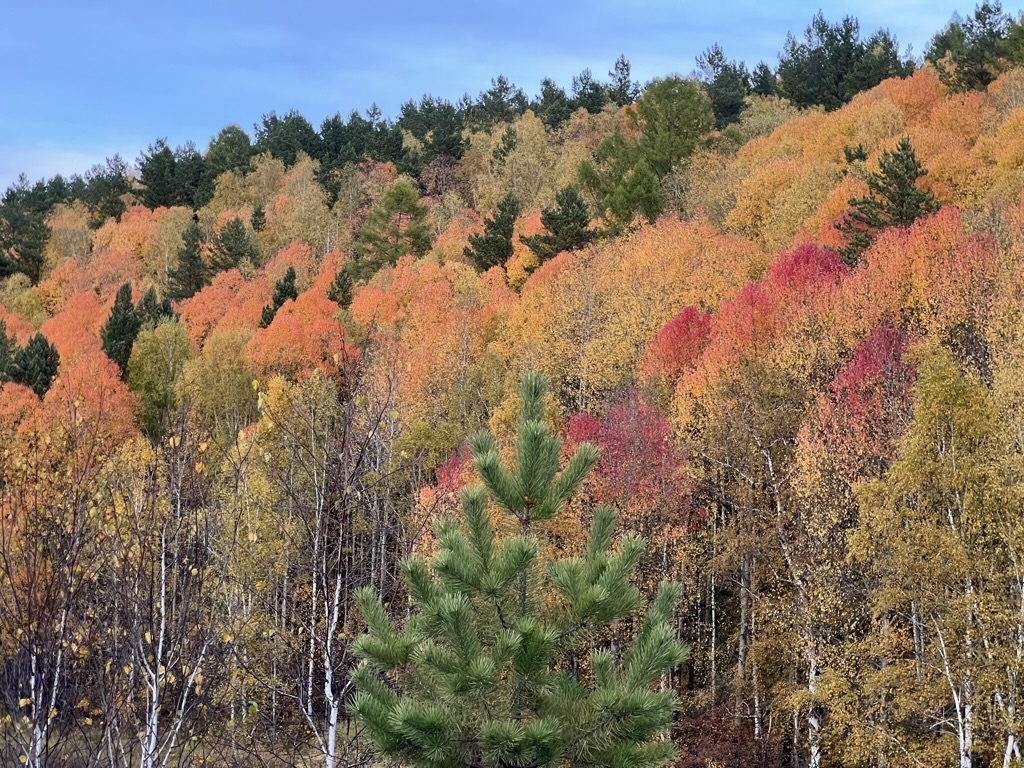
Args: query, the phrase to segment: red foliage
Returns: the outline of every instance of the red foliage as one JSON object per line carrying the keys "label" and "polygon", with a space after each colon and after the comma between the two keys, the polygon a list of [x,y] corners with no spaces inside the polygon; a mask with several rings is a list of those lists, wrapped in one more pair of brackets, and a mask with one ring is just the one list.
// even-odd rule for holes
{"label": "red foliage", "polygon": [[642,399],[634,389],[609,408],[602,419],[583,413],[573,415],[568,421],[565,431],[567,445],[571,448],[582,442],[594,443],[602,452],[590,481],[597,502],[614,504],[637,525],[657,525],[659,516],[664,522],[666,515],[678,514],[680,509],[687,510],[691,484],[684,471],[685,457],[674,441],[668,420]]}
{"label": "red foliage", "polygon": [[818,247],[812,244],[805,244],[779,257],[769,268],[768,281],[782,293],[801,295],[825,286],[836,285],[849,270],[835,251]]}
{"label": "red foliage", "polygon": [[105,359],[100,338],[100,331],[109,314],[111,302],[103,305],[93,291],[86,291],[76,295],[66,302],[63,311],[43,323],[40,330],[57,349],[60,356],[62,373],[69,366],[98,355]]}
{"label": "red foliage", "polygon": [[645,374],[663,377],[665,381],[673,384],[688,370],[693,366],[706,347],[710,338],[712,317],[711,313],[701,311],[694,307],[687,307],[663,326],[656,337],[648,344],[645,356],[641,364],[641,369]]}

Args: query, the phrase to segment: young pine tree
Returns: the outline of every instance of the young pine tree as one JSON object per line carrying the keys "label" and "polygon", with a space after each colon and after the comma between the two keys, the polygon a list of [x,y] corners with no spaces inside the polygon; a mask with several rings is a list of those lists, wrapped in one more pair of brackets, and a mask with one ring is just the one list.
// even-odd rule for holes
{"label": "young pine tree", "polygon": [[258,265],[260,261],[260,255],[257,247],[253,239],[249,234],[242,219],[236,217],[227,222],[223,227],[213,242],[211,261],[211,266],[214,272],[220,272],[237,267],[243,262],[247,262],[251,265]]}
{"label": "young pine tree", "polygon": [[43,397],[50,387],[59,367],[59,355],[55,347],[40,333],[35,333],[24,346],[14,353],[9,372],[11,381],[31,388],[39,398]]}
{"label": "young pine tree", "polygon": [[118,365],[123,380],[127,375],[127,366],[134,342],[142,325],[142,321],[133,304],[131,282],[126,282],[119,289],[110,315],[101,330],[102,349],[107,356]]}
{"label": "young pine tree", "polygon": [[168,297],[166,296],[161,300],[157,298],[156,288],[151,286],[136,305],[135,311],[140,320],[141,327],[150,329],[154,328],[164,319],[172,319],[176,317]]}
{"label": "young pine tree", "polygon": [[294,300],[298,298],[298,293],[295,285],[296,273],[293,266],[289,266],[284,276],[276,283],[271,305],[263,307],[259,328],[266,328],[270,325],[279,309],[289,300]]}
{"label": "young pine tree", "polygon": [[[476,469],[484,485],[463,492],[461,522],[450,518],[436,524],[437,553],[429,560],[417,555],[401,564],[411,603],[411,614],[401,629],[392,621],[372,588],[362,589],[356,597],[369,629],[354,645],[362,660],[355,673],[355,711],[380,756],[416,768],[610,766],[662,766],[674,758],[672,743],[658,737],[671,721],[676,704],[675,691],[655,689],[662,671],[681,662],[687,651],[676,639],[671,620],[681,590],[677,584],[663,583],[654,602],[646,607],[632,645],[615,658],[600,632],[616,622],[634,619],[645,603],[630,578],[644,550],[644,540],[628,532],[612,547],[616,513],[609,507],[597,506],[584,555],[544,564],[539,557],[545,524],[557,515],[591,469],[599,455],[595,447],[583,443],[559,472],[561,440],[549,432],[542,415],[546,381],[538,374],[526,374],[522,386],[522,409],[513,467],[503,466],[493,435],[484,431],[470,440]],[[491,512],[511,517],[516,534],[499,536],[491,522]],[[570,661],[590,656],[582,671],[574,674]]]}
{"label": "young pine tree", "polygon": [[346,269],[342,269],[337,272],[333,281],[328,289],[327,295],[328,299],[338,304],[341,309],[348,309],[352,303],[353,297],[353,282],[351,277]]}
{"label": "young pine tree", "polygon": [[464,250],[464,255],[482,272],[494,266],[502,266],[512,256],[513,250],[512,240],[515,221],[520,213],[520,203],[513,193],[509,192],[499,203],[490,218],[485,219],[483,233],[469,236],[469,245]]}
{"label": "young pine tree", "polygon": [[542,209],[541,222],[547,233],[526,237],[521,235],[520,240],[537,256],[539,263],[543,263],[563,251],[576,250],[582,248],[594,240],[596,233],[589,228],[590,218],[589,208],[575,185],[568,185],[556,193],[556,206]]}
{"label": "young pine tree", "polygon": [[190,298],[203,288],[208,282],[209,271],[202,257],[202,233],[197,223],[192,223],[183,234],[183,245],[178,254],[178,264],[176,268],[169,271],[167,294],[172,300],[181,300]]}
{"label": "young pine tree", "polygon": [[[853,207],[836,226],[846,237],[847,243],[840,251],[840,256],[849,265],[854,266],[870,246],[879,231],[892,226],[908,226],[920,217],[936,212],[940,207],[931,192],[918,189],[917,180],[928,173],[917,159],[909,138],[902,137],[895,150],[883,152],[879,160],[879,171],[869,174],[867,181],[869,196],[861,198],[851,198],[849,204]],[[854,156],[855,149],[848,157]]]}

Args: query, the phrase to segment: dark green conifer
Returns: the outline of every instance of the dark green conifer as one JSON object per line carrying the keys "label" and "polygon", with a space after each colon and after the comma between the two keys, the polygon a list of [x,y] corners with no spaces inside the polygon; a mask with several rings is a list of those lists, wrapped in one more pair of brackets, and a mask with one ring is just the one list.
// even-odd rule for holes
{"label": "dark green conifer", "polygon": [[910,226],[916,219],[939,210],[939,205],[930,191],[921,190],[917,185],[917,180],[928,173],[917,159],[909,138],[903,136],[895,150],[883,152],[879,160],[879,171],[869,174],[866,180],[869,190],[869,196],[850,199],[849,203],[853,208],[836,226],[846,237],[847,243],[839,252],[846,264],[855,266],[880,230],[894,226]]}
{"label": "dark green conifer", "polygon": [[127,366],[133,345],[143,322],[135,310],[132,298],[131,282],[126,282],[119,289],[110,315],[101,330],[102,349],[106,355],[118,365],[123,380],[127,374]]}
{"label": "dark green conifer", "polygon": [[[681,590],[677,584],[663,583],[654,602],[647,606],[631,579],[645,545],[636,533],[624,533],[613,548],[616,513],[610,507],[597,506],[584,555],[545,563],[540,554],[547,525],[574,494],[598,458],[597,448],[583,443],[559,472],[561,440],[550,432],[543,418],[545,382],[539,374],[526,374],[522,387],[522,409],[512,468],[503,465],[494,437],[486,431],[470,440],[475,466],[483,484],[463,492],[461,520],[443,519],[434,527],[438,551],[428,560],[419,554],[401,564],[409,595],[410,615],[401,628],[393,622],[373,590],[365,587],[356,597],[369,631],[355,642],[355,652],[362,660],[355,673],[354,711],[381,758],[416,767],[525,766],[540,768],[574,765],[647,767],[665,765],[676,756],[672,741],[658,737],[670,725],[676,705],[674,690],[658,690],[661,673],[681,662],[687,651],[676,639],[672,618]],[[613,653],[605,631],[618,621],[637,621],[636,641],[619,654]],[[516,533],[498,534],[491,515],[512,518],[499,528]],[[585,657],[589,662],[574,668],[570,661]]]}
{"label": "dark green conifer", "polygon": [[338,271],[328,291],[327,295],[328,299],[338,304],[341,309],[348,309],[351,304],[353,297],[353,282],[351,277],[345,269]]}
{"label": "dark green conifer", "polygon": [[262,311],[262,316],[259,327],[264,328],[268,327],[275,317],[278,310],[289,300],[294,300],[298,298],[298,293],[295,285],[296,273],[293,266],[289,266],[284,276],[276,283],[271,305],[265,306]]}
{"label": "dark green conifer", "polygon": [[169,298],[165,296],[162,300],[158,300],[156,288],[152,285],[146,292],[135,307],[135,311],[140,320],[141,327],[152,329],[156,327],[162,319],[167,318],[172,319],[176,317],[171,305]]}
{"label": "dark green conifer", "polygon": [[59,355],[55,347],[39,332],[30,338],[25,347],[19,349],[14,353],[9,373],[11,381],[31,388],[39,398],[43,397],[50,387],[59,367]]}
{"label": "dark green conifer", "polygon": [[556,206],[542,209],[541,222],[547,232],[529,237],[521,236],[521,241],[537,256],[539,263],[543,263],[563,251],[577,250],[587,245],[595,239],[596,233],[589,228],[590,218],[589,208],[575,185],[569,185],[556,193]]}
{"label": "dark green conifer", "polygon": [[8,337],[6,331],[6,323],[0,319],[0,385],[11,379],[9,375],[16,347],[14,340]]}
{"label": "dark green conifer", "polygon": [[215,273],[238,267],[244,261],[256,266],[260,260],[259,252],[242,219],[236,217],[227,222],[213,241],[211,260],[211,267]]}
{"label": "dark green conifer", "polygon": [[482,272],[494,266],[502,266],[513,255],[513,236],[514,224],[520,213],[520,203],[514,194],[509,192],[498,204],[494,212],[484,221],[484,233],[469,235],[469,245],[464,250],[464,255]]}
{"label": "dark green conifer", "polygon": [[202,289],[208,282],[209,270],[202,257],[202,233],[197,223],[193,222],[183,233],[183,245],[178,254],[178,266],[168,272],[168,286],[167,295],[174,300],[181,300],[189,298]]}

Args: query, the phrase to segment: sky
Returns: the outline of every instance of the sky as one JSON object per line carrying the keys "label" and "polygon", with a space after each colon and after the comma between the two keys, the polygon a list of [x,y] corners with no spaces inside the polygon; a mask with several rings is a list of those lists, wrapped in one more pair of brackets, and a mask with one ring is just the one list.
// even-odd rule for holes
{"label": "sky", "polygon": [[500,73],[533,97],[547,76],[569,91],[573,76],[588,68],[603,81],[621,53],[629,59],[635,80],[694,72],[696,57],[717,41],[730,59],[744,60],[751,69],[761,59],[774,67],[789,31],[799,36],[819,8],[830,22],[851,14],[859,20],[863,38],[883,26],[917,57],[956,11],[968,16],[975,7],[942,0],[862,0],[858,3],[823,2],[817,7],[774,0],[714,2],[683,0],[517,0],[406,2],[395,0],[276,0],[172,0],[163,3],[144,0],[33,0],[9,3],[0,17],[0,54],[5,75],[0,90],[0,189],[6,189],[23,171],[31,179],[79,173],[117,153],[131,165],[159,137],[175,147],[191,140],[202,152],[221,128],[234,123],[250,133],[265,113],[298,110],[317,128],[325,117],[378,106],[386,117],[397,117],[402,103],[429,94],[455,102],[466,92],[475,98]]}

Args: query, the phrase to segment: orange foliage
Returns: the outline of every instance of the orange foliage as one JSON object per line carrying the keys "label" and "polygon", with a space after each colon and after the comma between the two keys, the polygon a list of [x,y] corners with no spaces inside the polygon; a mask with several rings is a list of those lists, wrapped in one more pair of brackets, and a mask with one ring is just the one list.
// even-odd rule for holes
{"label": "orange foliage", "polygon": [[329,372],[337,367],[336,356],[353,353],[345,345],[345,329],[334,317],[339,307],[320,291],[308,289],[295,300],[283,305],[268,328],[256,330],[247,347],[249,358],[261,379],[268,379],[276,374],[295,379],[307,376],[316,368]]}
{"label": "orange foliage", "polygon": [[66,369],[62,361],[60,374],[44,397],[44,407],[39,417],[39,424],[47,433],[65,431],[87,436],[95,444],[97,449],[109,455],[120,444],[137,433],[134,412],[134,397],[120,377],[120,373],[115,363],[101,353],[80,358]]}
{"label": "orange foliage", "polygon": [[44,322],[40,330],[57,349],[60,357],[62,375],[66,366],[75,366],[81,362],[98,356],[106,360],[100,338],[100,331],[108,316],[112,300],[105,304],[90,290],[74,295],[66,304],[61,312]]}
{"label": "orange foliage", "polygon": [[142,286],[144,278],[143,265],[141,260],[135,253],[124,250],[95,249],[88,265],[88,270],[92,277],[94,288],[102,294],[106,294],[114,291],[125,282],[131,282],[135,286]]}
{"label": "orange foliage", "polygon": [[23,346],[36,332],[36,328],[29,322],[17,314],[0,305],[0,319],[5,325],[7,338],[13,338],[18,344]]}
{"label": "orange foliage", "polygon": [[71,296],[92,289],[92,281],[87,271],[83,265],[73,259],[68,258],[53,270],[48,277],[37,285],[37,295],[41,304],[48,313],[52,315],[60,311]]}
{"label": "orange foliage", "polygon": [[[245,289],[260,293],[261,298],[255,300],[250,296],[246,296],[250,305],[242,316],[250,319],[249,325],[256,325],[263,307],[269,300],[271,292],[264,281],[255,281],[247,284],[244,278],[236,268],[218,273],[209,285],[192,297],[181,302],[177,309],[193,348],[198,349],[202,347],[203,342],[225,316],[233,310],[239,310],[239,299]],[[261,302],[253,315],[253,308],[257,302]],[[244,320],[240,316],[239,323]]]}
{"label": "orange foliage", "polygon": [[294,267],[296,274],[296,286],[299,292],[306,289],[316,271],[316,264],[313,252],[309,245],[299,240],[295,240],[272,257],[267,263],[264,269],[265,278],[272,289],[276,282],[283,278],[288,268]]}
{"label": "orange foliage", "polygon": [[885,96],[899,107],[902,112],[907,125],[919,125],[927,122],[932,111],[945,96],[947,89],[941,84],[935,71],[930,68],[920,68],[911,77],[903,79],[892,78],[884,81],[878,87]]}
{"label": "orange foliage", "polygon": [[144,252],[159,220],[167,213],[168,209],[162,208],[151,210],[140,204],[130,208],[121,216],[120,221],[111,218],[96,231],[93,241],[94,249],[129,253],[139,256]]}

